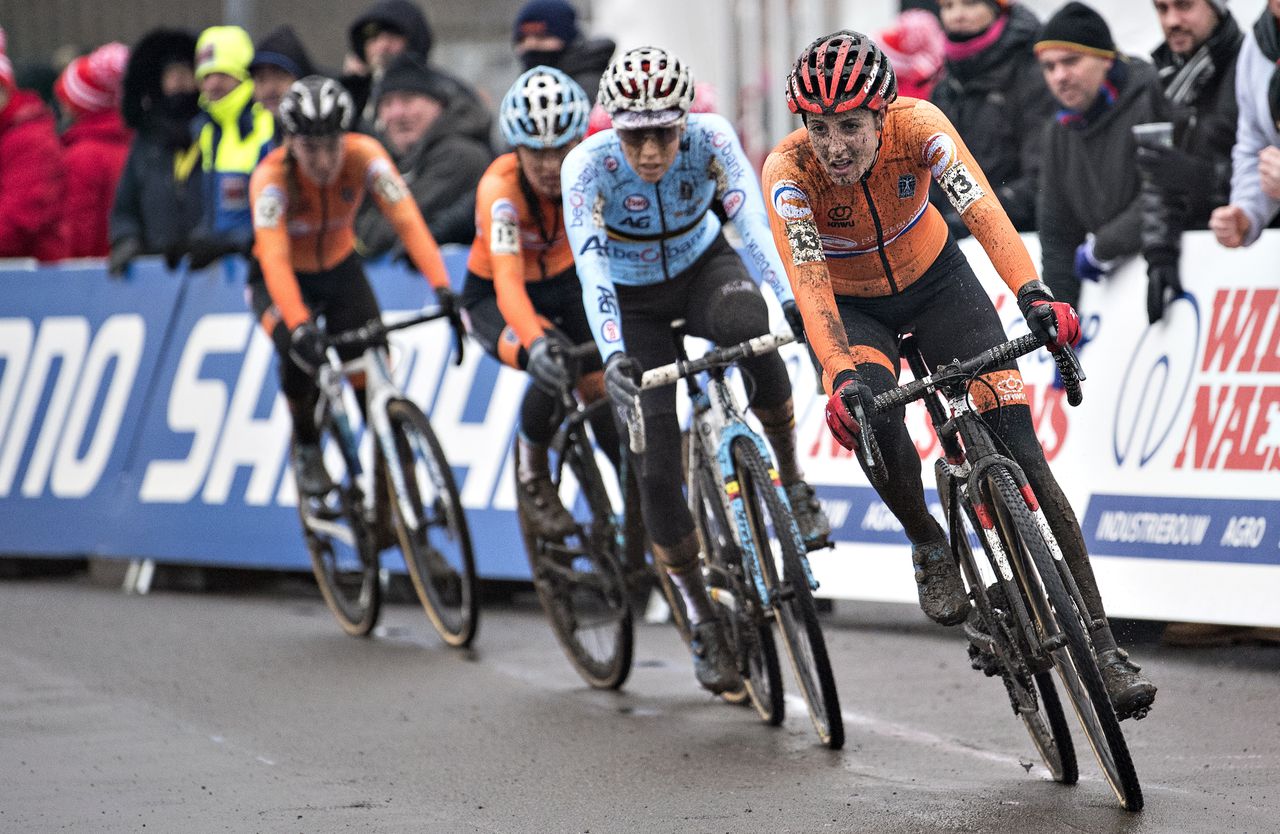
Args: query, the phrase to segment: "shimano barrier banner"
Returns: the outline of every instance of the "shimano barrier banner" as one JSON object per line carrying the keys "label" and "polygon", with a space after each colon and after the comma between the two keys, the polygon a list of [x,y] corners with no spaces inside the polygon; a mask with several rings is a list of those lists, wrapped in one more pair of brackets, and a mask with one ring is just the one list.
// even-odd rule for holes
{"label": "shimano barrier banner", "polygon": [[[0,270],[0,554],[53,556],[85,554],[206,565],[307,569],[288,464],[289,415],[277,389],[275,352],[245,306],[243,266],[230,259],[202,273],[169,273],[159,262],[138,262],[126,281],[110,280],[100,265]],[[1280,235],[1268,232],[1251,250],[1225,251],[1205,232],[1185,235],[1182,269],[1186,293],[1156,326],[1147,325],[1145,264],[1138,259],[1084,290],[1080,309],[1088,340],[1079,353],[1088,376],[1083,406],[1068,408],[1046,353],[1024,357],[1021,367],[1037,433],[1081,521],[1111,615],[1280,626],[1280,275]],[[510,448],[525,380],[468,343],[463,365],[452,365],[451,334],[443,321],[396,333],[392,341],[395,374],[411,398],[427,409],[457,476],[483,577],[527,579],[528,569],[515,520]],[[838,547],[812,556],[823,596],[913,602],[916,598],[908,548],[898,523],[824,426],[823,404],[807,354],[794,347],[785,352],[794,379],[801,460],[832,520]],[[425,281],[397,266],[374,265],[368,271],[388,318],[416,310],[433,299]],[[1026,331],[1015,303],[973,240],[961,244],[988,288],[1011,335]],[[932,462],[939,453],[921,405],[907,409],[932,503]],[[449,246],[445,257],[457,285],[465,272],[465,250]],[[784,326],[771,294],[765,289],[777,329]],[[1025,238],[1038,263],[1038,242]]]}

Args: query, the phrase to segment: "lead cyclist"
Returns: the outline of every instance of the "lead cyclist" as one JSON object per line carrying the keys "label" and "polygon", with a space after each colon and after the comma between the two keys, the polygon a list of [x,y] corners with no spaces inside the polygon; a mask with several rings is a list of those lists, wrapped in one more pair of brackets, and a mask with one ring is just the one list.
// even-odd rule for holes
{"label": "lead cyclist", "polygon": [[[601,80],[599,99],[614,127],[589,137],[566,157],[561,174],[566,229],[573,249],[587,316],[605,365],[606,390],[620,412],[639,404],[644,415],[645,451],[637,462],[644,519],[656,557],[682,594],[692,629],[691,649],[697,680],[712,693],[733,692],[743,686],[736,663],[710,601],[698,563],[699,543],[682,491],[681,442],[673,386],[639,392],[637,383],[643,370],[676,361],[669,323],[684,318],[688,334],[731,345],[769,331],[767,304],[740,257],[726,241],[711,205],[717,200],[742,235],[745,253],[776,295],[795,334],[802,336],[798,313],[777,252],[772,243],[758,182],[730,124],[717,114],[689,114],[695,84],[687,66],[677,57],[655,46],[629,50],[610,65]],[[772,353],[741,362],[751,407],[771,445],[802,535],[808,542],[825,543],[831,529],[797,461],[790,379],[783,358]]]}
{"label": "lead cyclist", "polygon": [[[1011,291],[1029,326],[1052,351],[1079,340],[1079,320],[1070,305],[1056,300],[1037,276],[1028,253],[985,176],[948,119],[932,103],[899,96],[891,62],[871,39],[857,32],[841,31],[814,40],[799,56],[787,81],[787,102],[804,124],[779,144],[765,162],[763,180],[770,196],[770,220],[830,395],[825,414],[833,436],[848,450],[857,447],[862,430],[874,431],[889,474],[881,498],[900,521],[911,541],[921,607],[930,618],[950,626],[965,620],[971,605],[946,535],[925,505],[919,455],[905,427],[902,409],[873,418],[870,426],[860,426],[843,402],[842,391],[865,400],[896,385],[899,367],[897,335],[912,331],[929,365],[973,355],[1005,340],[996,310],[928,197],[930,176],[938,182]],[[982,375],[970,392],[977,410],[988,417],[997,436],[1027,474],[1090,612],[1092,640],[1110,697],[1120,718],[1145,715],[1157,690],[1115,643],[1074,512],[1049,468],[1031,420],[1030,410],[1016,364],[1010,362]]]}

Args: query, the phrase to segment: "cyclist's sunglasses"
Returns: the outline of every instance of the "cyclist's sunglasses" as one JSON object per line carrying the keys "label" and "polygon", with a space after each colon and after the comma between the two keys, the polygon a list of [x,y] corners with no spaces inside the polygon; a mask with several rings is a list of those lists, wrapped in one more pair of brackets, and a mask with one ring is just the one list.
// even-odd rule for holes
{"label": "cyclist's sunglasses", "polygon": [[617,135],[623,144],[633,147],[641,147],[652,138],[659,146],[665,146],[675,141],[679,134],[680,129],[678,125],[673,126],[635,129],[616,129]]}

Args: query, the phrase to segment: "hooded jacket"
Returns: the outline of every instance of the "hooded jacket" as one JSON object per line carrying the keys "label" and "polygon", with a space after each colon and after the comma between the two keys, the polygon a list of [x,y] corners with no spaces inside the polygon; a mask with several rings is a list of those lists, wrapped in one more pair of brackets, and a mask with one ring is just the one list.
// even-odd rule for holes
{"label": "hooded jacket", "polygon": [[106,257],[109,252],[108,222],[117,187],[128,155],[132,133],[125,125],[121,113],[115,109],[80,115],[62,136],[67,191],[63,217],[64,233],[69,257]]}
{"label": "hooded jacket", "polygon": [[[439,78],[450,92],[444,109],[417,144],[402,153],[396,153],[383,133],[374,134],[388,149],[437,243],[470,243],[474,237],[475,188],[493,157],[489,145],[474,136],[481,123],[487,132],[489,115],[469,93],[448,76],[440,74]],[[371,200],[366,199],[357,216],[356,230],[362,254],[375,258],[398,247],[398,236]]]}
{"label": "hooded jacket", "polygon": [[35,93],[18,88],[0,111],[0,258],[33,257],[43,261],[51,261],[66,257],[67,252],[61,224],[65,185],[64,155],[56,132],[53,113]]}
{"label": "hooded jacket", "polygon": [[1119,55],[1111,76],[1119,91],[1114,103],[1085,122],[1070,124],[1058,118],[1044,128],[1044,148],[1037,213],[1043,261],[1043,278],[1061,300],[1078,298],[1080,284],[1073,271],[1074,252],[1090,233],[1096,236],[1094,255],[1104,262],[1138,253],[1142,215],[1132,125],[1168,119],[1168,107],[1153,66],[1138,58]]}
{"label": "hooded jacket", "polygon": [[[1268,8],[1264,8],[1258,20],[1246,36],[1240,51],[1236,72],[1235,91],[1239,109],[1236,144],[1233,149],[1233,163],[1230,203],[1242,208],[1250,221],[1250,228],[1244,239],[1246,245],[1252,244],[1280,211],[1280,201],[1269,197],[1262,191],[1258,155],[1267,146],[1280,146],[1280,124],[1273,118],[1269,96],[1269,87],[1276,72],[1280,72],[1274,59],[1269,58],[1259,40],[1259,29],[1265,26],[1276,27],[1277,23]],[[1280,40],[1274,28],[1269,31],[1269,39]],[[1266,46],[1280,51],[1280,44],[1273,41]]]}
{"label": "hooded jacket", "polygon": [[203,174],[201,235],[219,239],[248,252],[253,240],[248,185],[254,167],[275,145],[275,123],[270,112],[252,100],[253,81],[245,81],[217,102],[201,101],[204,111],[195,123]]}
{"label": "hooded jacket", "polygon": [[122,109],[126,123],[136,131],[116,189],[109,222],[109,238],[112,246],[131,239],[139,243],[139,254],[160,254],[181,244],[200,221],[201,199],[198,152],[191,135],[190,122],[199,112],[197,93],[165,97],[161,85],[162,72],[169,64],[182,63],[193,66],[196,37],[186,31],[159,29],[146,34],[132,49],[124,80]]}
{"label": "hooded jacket", "polygon": [[[1015,227],[1020,231],[1036,230],[1036,202],[1044,128],[1051,120],[1056,104],[1044,81],[1033,50],[1041,24],[1031,11],[1016,3],[1009,10],[1004,31],[993,45],[968,59],[946,62],[943,76],[932,92],[931,101],[949,118],[987,176]],[[959,237],[969,233],[940,187],[934,186],[930,198]]]}

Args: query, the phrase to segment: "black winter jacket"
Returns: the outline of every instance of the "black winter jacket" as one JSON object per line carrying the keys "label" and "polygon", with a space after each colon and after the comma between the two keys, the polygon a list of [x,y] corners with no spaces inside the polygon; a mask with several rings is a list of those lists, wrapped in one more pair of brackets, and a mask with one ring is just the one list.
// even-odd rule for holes
{"label": "black winter jacket", "polygon": [[[1056,105],[1046,86],[1032,49],[1041,25],[1033,13],[1022,5],[1012,5],[1005,30],[997,41],[981,53],[961,61],[947,61],[943,77],[929,96],[956,128],[997,193],[999,199],[1018,231],[1036,230],[1036,195],[1041,158],[1041,142],[1045,125],[1051,120]],[[957,236],[966,236],[968,230],[936,184],[931,193],[932,200]]]}

